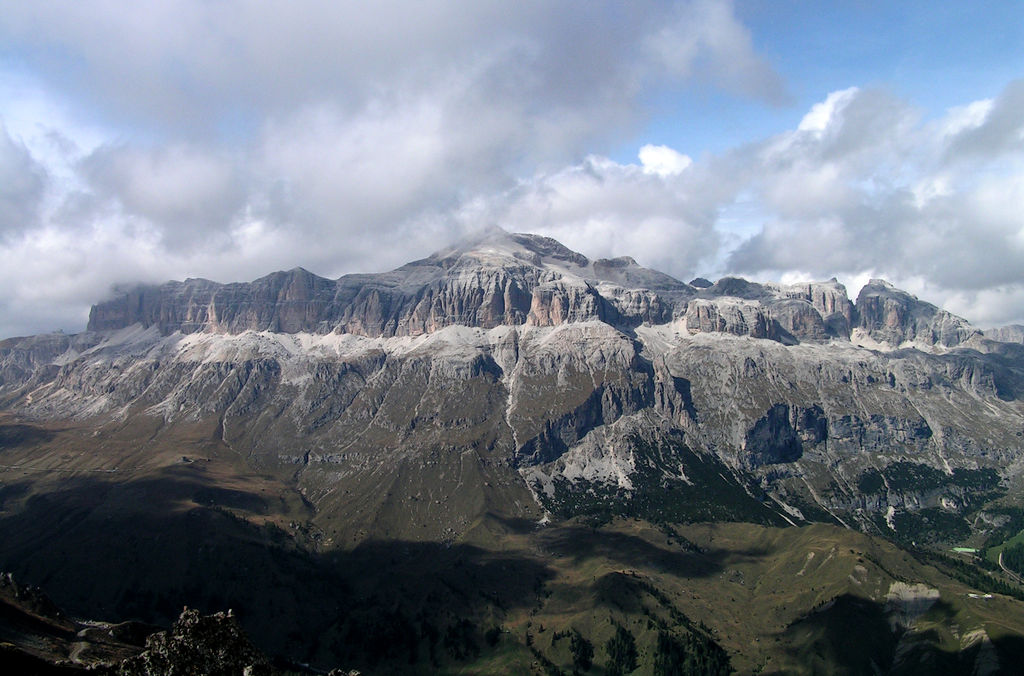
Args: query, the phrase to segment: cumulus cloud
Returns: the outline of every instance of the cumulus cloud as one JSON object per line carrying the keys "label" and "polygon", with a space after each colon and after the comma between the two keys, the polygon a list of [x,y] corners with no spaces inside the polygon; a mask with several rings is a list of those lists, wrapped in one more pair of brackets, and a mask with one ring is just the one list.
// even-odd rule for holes
{"label": "cumulus cloud", "polygon": [[664,145],[653,145],[649,144],[641,147],[638,155],[645,173],[652,173],[661,176],[669,176],[679,174],[692,164],[692,158]]}
{"label": "cumulus cloud", "polygon": [[[550,235],[591,256],[628,256],[680,277],[727,272],[770,277],[880,274],[965,305],[1019,297],[1024,233],[1021,228],[1023,84],[1014,82],[992,99],[964,103],[938,120],[925,119],[914,106],[885,90],[852,87],[825,96],[789,131],[717,154],[691,158],[688,149],[643,143],[633,164],[593,154],[595,148],[621,147],[622,132],[635,136],[650,113],[650,99],[698,86],[764,105],[788,102],[787,84],[763,56],[729,0],[511,3],[486,0],[427,3],[387,0],[367,10],[364,3],[305,0],[293,3],[216,2],[74,3],[11,3],[0,16],[0,39],[25,77],[0,79],[1,101],[32,85],[33,99],[0,103],[18,133],[0,127],[0,284],[11,291],[0,302],[0,335],[59,328],[81,329],[89,306],[116,284],[200,276],[232,282],[299,265],[324,275],[388,269],[441,247],[466,232],[491,225]],[[998,311],[978,313],[996,322]]]}
{"label": "cumulus cloud", "polygon": [[[477,83],[495,106],[532,96],[537,111],[555,113],[584,109],[591,113],[618,101],[618,112],[625,112],[642,79],[664,74],[664,68],[686,79],[698,66],[718,73],[726,86],[774,74],[752,48],[748,32],[736,20],[730,2],[665,3],[658,0],[639,0],[626,6],[612,0],[510,4],[493,0],[454,1],[425,3],[391,0],[375,3],[371,12],[362,2],[310,0],[281,4],[226,0],[215,3],[160,0],[129,6],[114,2],[69,3],[41,0],[7,7],[0,22],[0,37],[52,82],[110,116],[155,126],[208,134],[224,125],[246,125],[248,116],[285,113],[312,104],[327,103],[356,110],[386,90],[423,93],[448,76],[489,63]],[[663,52],[677,40],[690,41],[685,62]],[[662,46],[652,54],[638,47],[652,40]],[[738,86],[745,93],[759,95],[755,86]]]}
{"label": "cumulus cloud", "polygon": [[210,241],[230,227],[238,211],[243,207],[246,197],[238,169],[230,159],[201,149],[177,145],[152,149],[142,149],[123,146],[103,146],[88,155],[80,162],[80,173],[98,199],[112,202],[112,207],[126,214],[142,218],[157,231],[168,248],[176,249]]}
{"label": "cumulus cloud", "polygon": [[[768,211],[766,221],[757,233],[743,241],[727,258],[727,268],[733,272],[771,276],[796,269],[820,275],[855,275],[868,271],[913,285],[916,278],[936,302],[974,297],[1014,298],[1024,283],[1019,274],[1024,267],[1024,228],[1020,219],[1024,204],[1024,147],[1020,141],[1023,118],[1006,112],[1020,110],[1022,86],[1014,81],[997,98],[956,107],[941,119],[924,122],[910,105],[882,91],[850,89],[831,94],[807,113],[799,127],[750,149],[742,160],[753,172],[749,182]],[[1011,304],[1004,307],[1001,320],[1020,319],[1024,308]],[[979,321],[1000,321],[991,307],[976,313]]]}
{"label": "cumulus cloud", "polygon": [[963,112],[957,111],[956,119],[962,122],[949,141],[946,151],[946,160],[953,162],[975,158],[990,159],[1008,154],[1024,152],[1024,78],[1009,84],[996,101],[982,101],[976,105],[967,107]]}
{"label": "cumulus cloud", "polygon": [[[502,203],[526,228],[536,222],[512,207],[530,179],[566,188],[581,157],[645,120],[640,99],[653,87],[684,88],[699,75],[738,95],[770,100],[776,94],[753,85],[758,78],[781,82],[754,49],[730,2],[665,3],[660,0],[528,3],[483,0],[425,3],[391,0],[373,4],[312,0],[281,4],[226,0],[216,3],[157,0],[140,5],[109,2],[69,3],[41,0],[9,5],[0,16],[0,39],[13,59],[12,92],[32,90],[31,114],[19,114],[21,126],[37,136],[25,146],[0,133],[0,187],[2,230],[27,234],[1,251],[11,274],[39,291],[51,289],[49,308],[63,307],[64,277],[72,274],[82,295],[136,278],[200,276],[226,280],[251,278],[273,269],[302,265],[326,275],[386,268],[416,257],[482,224],[465,218],[475,202]],[[579,181],[580,198],[555,200],[552,210],[592,229],[622,222],[629,198],[624,187],[604,198],[598,185]],[[645,166],[663,179],[681,170],[687,159],[666,149],[645,153]],[[671,195],[635,166],[605,182]],[[681,200],[639,219],[653,234],[657,218],[674,225]],[[37,313],[37,331],[52,325],[54,313],[29,302],[18,312]],[[64,264],[45,271],[21,262],[40,255]],[[603,216],[583,217],[583,198],[599,201]],[[676,39],[690,43],[685,55],[666,51]],[[3,106],[25,112],[27,104],[19,99]],[[84,300],[76,295],[74,317],[81,317]],[[57,326],[74,328],[71,314]]]}

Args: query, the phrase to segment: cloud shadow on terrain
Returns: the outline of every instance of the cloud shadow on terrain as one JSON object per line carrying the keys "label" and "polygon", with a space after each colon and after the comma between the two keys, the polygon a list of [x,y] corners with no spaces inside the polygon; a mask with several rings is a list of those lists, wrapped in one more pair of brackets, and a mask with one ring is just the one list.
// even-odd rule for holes
{"label": "cloud shadow on terrain", "polygon": [[0,453],[6,448],[18,446],[30,445],[47,442],[53,439],[55,435],[52,431],[33,425],[21,423],[14,423],[10,424],[0,424]]}
{"label": "cloud shadow on terrain", "polygon": [[[57,604],[75,615],[110,621],[134,619],[167,626],[186,604],[206,613],[233,608],[255,643],[268,653],[325,667],[374,664],[381,659],[396,659],[395,651],[424,654],[443,642],[448,649],[469,651],[480,642],[483,619],[513,608],[532,606],[552,572],[537,559],[470,546],[403,541],[370,541],[353,550],[318,554],[297,546],[294,539],[277,525],[253,523],[224,508],[225,504],[272,515],[279,509],[272,498],[237,490],[215,490],[177,470],[164,476],[117,484],[94,478],[68,478],[46,494],[8,485],[16,496],[0,519],[0,570],[10,571],[23,583],[40,586]],[[463,618],[472,619],[450,643],[447,632]]]}
{"label": "cloud shadow on terrain", "polygon": [[[892,622],[890,609],[885,604],[848,593],[837,597],[792,622],[776,639],[788,646],[786,653],[790,665],[777,668],[768,667],[761,673],[774,676],[791,673],[797,664],[801,673],[828,673],[840,675],[879,673],[908,676],[921,673],[967,676],[979,672],[977,660],[982,649],[981,641],[964,649],[951,650],[942,644],[942,637],[933,629],[910,632]],[[1009,673],[1008,668],[1024,661],[1024,637],[1009,635],[992,639],[991,644],[1002,668],[991,673]],[[956,611],[940,599],[926,614],[934,619],[939,616],[949,619]]]}
{"label": "cloud shadow on terrain", "polygon": [[681,577],[694,578],[708,577],[721,573],[727,566],[752,561],[766,556],[768,552],[760,549],[732,550],[689,547],[685,550],[670,550],[657,546],[638,536],[607,530],[597,530],[581,526],[560,526],[539,534],[538,538],[546,550],[557,556],[571,557],[577,565],[585,559],[601,557],[624,565],[642,568],[655,567]]}

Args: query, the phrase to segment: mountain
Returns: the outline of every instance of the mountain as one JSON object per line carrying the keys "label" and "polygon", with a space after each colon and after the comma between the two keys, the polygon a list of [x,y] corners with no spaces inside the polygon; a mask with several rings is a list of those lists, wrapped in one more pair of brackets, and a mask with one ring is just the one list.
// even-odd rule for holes
{"label": "mountain", "polygon": [[1005,342],[1020,343],[1024,343],[1024,325],[1012,324],[1007,326],[986,330],[984,333],[985,337],[994,340]]}
{"label": "mountain", "polygon": [[[0,341],[0,565],[45,587],[63,605],[77,612],[168,623],[184,603],[212,611],[231,601],[257,644],[269,652],[324,665],[430,663],[530,658],[565,668],[570,654],[556,639],[539,649],[530,617],[545,617],[561,631],[592,630],[601,657],[619,625],[648,643],[644,659],[674,650],[675,641],[728,657],[743,671],[766,659],[792,665],[821,602],[840,618],[868,613],[898,642],[918,625],[909,620],[893,635],[892,584],[921,580],[987,642],[949,646],[953,622],[934,618],[942,649],[974,670],[980,644],[1013,655],[1024,618],[1003,641],[985,611],[949,597],[960,584],[1015,587],[977,562],[944,561],[934,574],[871,539],[886,538],[924,558],[952,545],[996,546],[1023,529],[1024,345],[990,339],[960,318],[875,279],[852,302],[836,280],[782,286],[729,278],[684,283],[625,258],[592,260],[549,238],[495,230],[387,273],[324,279],[300,268],[233,285],[195,279],[127,290],[93,307],[87,332]],[[687,584],[736,575],[779,586],[793,609],[741,630],[719,624],[724,608],[683,596]],[[844,568],[810,598],[794,587],[797,571],[840,556]],[[810,523],[829,546],[822,554],[795,534]],[[267,608],[293,619],[293,630],[281,635]],[[75,582],[81,567],[104,571],[87,587]],[[720,550],[711,532],[686,524],[712,524],[731,543]],[[487,625],[523,633],[519,643],[484,631]],[[644,634],[631,625],[646,608],[655,614]],[[771,577],[772,566],[796,566],[785,584]],[[792,560],[782,541],[799,544],[806,561]],[[613,608],[604,626],[585,618]],[[379,644],[354,641],[360,631],[381,638]],[[1001,609],[1016,619],[1021,611],[1009,598]],[[835,653],[825,661],[833,671],[846,657]]]}

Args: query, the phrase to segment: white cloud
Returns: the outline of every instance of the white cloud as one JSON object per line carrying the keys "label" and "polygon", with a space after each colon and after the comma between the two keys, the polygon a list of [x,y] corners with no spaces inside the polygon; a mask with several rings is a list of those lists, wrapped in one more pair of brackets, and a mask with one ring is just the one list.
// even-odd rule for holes
{"label": "white cloud", "polygon": [[719,242],[714,228],[718,193],[707,185],[708,174],[684,172],[653,173],[638,165],[621,165],[606,158],[591,156],[581,163],[554,172],[538,174],[504,193],[475,200],[460,212],[460,218],[467,228],[496,223],[507,230],[539,233],[553,237],[570,247],[595,257],[635,256],[642,264],[689,279],[704,261],[715,256]]}
{"label": "white cloud", "polygon": [[[775,137],[746,155],[751,184],[770,215],[759,231],[744,241],[729,255],[727,266],[733,272],[771,277],[799,269],[821,276],[858,276],[869,270],[892,281],[922,288],[931,301],[956,303],[971,318],[986,322],[1019,321],[1024,315],[1024,306],[1010,302],[997,309],[993,299],[1015,299],[1023,285],[1024,253],[1020,215],[1024,210],[1024,150],[1015,137],[1021,123],[1006,112],[1020,108],[1022,86],[1013,82],[997,97],[954,108],[938,121],[922,122],[911,107],[887,94],[853,88],[831,94],[806,115],[797,130]],[[975,310],[963,298],[989,299]]]}
{"label": "white cloud", "polygon": [[682,148],[643,144],[633,165],[587,154],[617,146],[624,131],[634,135],[650,112],[650,99],[677,93],[692,83],[774,105],[787,101],[786,83],[758,50],[731,1],[665,2],[659,0],[528,3],[478,1],[360,3],[306,0],[290,4],[223,2],[69,3],[42,1],[8,4],[0,15],[0,39],[11,59],[0,67],[0,182],[0,284],[11,290],[0,306],[0,334],[80,327],[89,306],[115,283],[201,276],[232,282],[300,264],[324,275],[387,269],[440,247],[466,231],[496,223],[510,230],[544,232],[591,256],[633,255],[642,263],[684,278],[711,270],[765,276],[859,276],[869,272],[915,283],[940,299],[975,298],[991,320],[1024,316],[1019,303],[997,311],[996,298],[1015,304],[1020,286],[1024,160],[1024,81],[1012,83],[998,96],[965,104],[928,123],[911,104],[879,89],[853,87],[832,93],[807,111],[795,129],[693,161]]}
{"label": "white cloud", "polygon": [[856,96],[860,90],[856,86],[846,89],[830,93],[824,101],[814,104],[811,109],[802,119],[797,128],[797,132],[808,132],[823,133],[832,125],[837,116]]}
{"label": "white cloud", "polygon": [[654,145],[648,144],[641,147],[638,153],[638,157],[645,173],[652,173],[661,176],[670,176],[678,174],[687,169],[692,163],[692,158],[664,145]]}
{"label": "white cloud", "polygon": [[[979,102],[967,107],[967,113],[970,117],[969,122],[950,138],[946,158],[951,162],[979,159],[983,161],[1013,153],[1018,154],[1024,150],[1024,78],[1011,82],[993,102]],[[963,119],[964,113],[956,110],[955,117],[958,121]]]}
{"label": "white cloud", "polygon": [[81,161],[80,172],[97,198],[113,201],[113,207],[128,216],[140,217],[159,231],[166,246],[172,249],[209,244],[211,237],[226,230],[244,204],[245,195],[237,167],[230,157],[225,157],[197,148],[178,145],[149,150],[127,147],[102,146]]}
{"label": "white cloud", "polygon": [[[524,3],[484,0],[426,3],[390,0],[373,4],[311,0],[282,4],[225,0],[216,3],[163,0],[127,5],[107,0],[72,4],[42,0],[6,5],[0,16],[0,39],[11,58],[0,67],[0,115],[12,118],[24,143],[0,137],[0,170],[12,175],[1,188],[3,230],[33,233],[0,249],[10,276],[50,299],[5,314],[42,331],[59,316],[81,318],[84,297],[66,306],[57,300],[64,278],[78,279],[77,289],[95,293],[118,281],[188,276],[241,280],[300,264],[328,276],[354,270],[379,270],[416,258],[476,225],[465,218],[474,202],[503,203],[526,224],[542,225],[507,198],[522,177],[536,174],[565,193],[548,206],[556,214],[609,240],[636,200],[625,187],[633,182],[653,201],[672,194],[636,168],[606,172],[610,194],[581,178],[574,189],[568,176],[588,151],[645,121],[641,99],[654,87],[682,88],[697,77],[744,96],[777,101],[782,81],[757,53],[729,2],[664,3],[660,0]],[[684,204],[676,199],[670,207],[648,208],[632,225],[654,239],[678,226]],[[682,168],[686,158],[666,149],[646,166],[667,175]],[[675,37],[695,41],[685,64],[664,51]],[[26,263],[40,256],[57,263],[54,268]],[[699,232],[707,234],[711,213],[701,215]],[[599,213],[586,214],[591,199]],[[549,224],[569,234],[573,227]]]}

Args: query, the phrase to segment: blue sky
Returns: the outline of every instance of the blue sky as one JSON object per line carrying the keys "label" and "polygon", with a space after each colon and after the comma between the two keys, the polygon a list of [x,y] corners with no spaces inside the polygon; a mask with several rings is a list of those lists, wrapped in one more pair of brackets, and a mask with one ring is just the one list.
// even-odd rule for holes
{"label": "blue sky", "polygon": [[797,126],[804,113],[827,93],[852,86],[885,88],[920,108],[924,116],[941,116],[948,108],[991,97],[1013,79],[1024,76],[1024,7],[1015,2],[863,2],[845,1],[812,3],[798,0],[761,0],[735,3],[736,18],[750,30],[755,48],[783,77],[790,100],[776,107],[701,82],[653,93],[647,102],[654,118],[619,149],[610,150],[616,158],[628,162],[635,147],[644,143],[660,143],[683,149],[696,156],[706,152],[717,152]]}
{"label": "blue sky", "polygon": [[0,336],[83,328],[89,307],[119,285],[201,276],[228,282],[300,265],[326,276],[394,268],[488,225],[550,235],[590,256],[628,255],[683,279],[730,274],[785,281],[840,277],[853,295],[870,276],[881,276],[982,326],[1024,321],[1024,7],[1018,2],[799,2],[795,0],[661,0],[513,3],[484,0],[439,2],[298,0],[288,3],[164,0],[130,4],[109,0],[0,2],[0,288]]}

